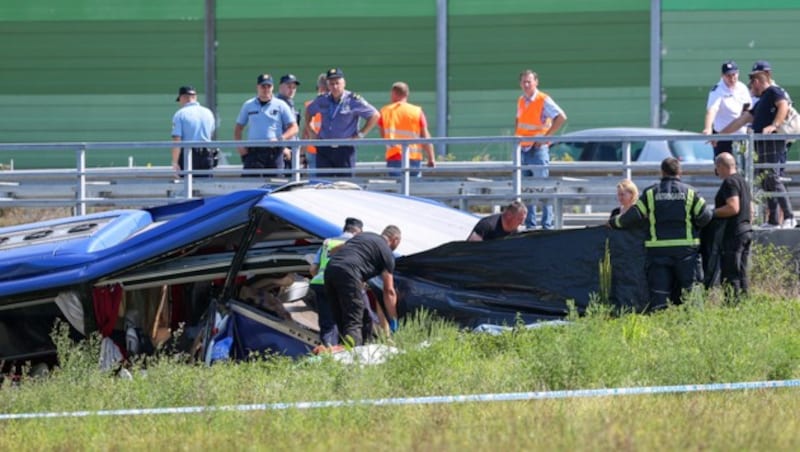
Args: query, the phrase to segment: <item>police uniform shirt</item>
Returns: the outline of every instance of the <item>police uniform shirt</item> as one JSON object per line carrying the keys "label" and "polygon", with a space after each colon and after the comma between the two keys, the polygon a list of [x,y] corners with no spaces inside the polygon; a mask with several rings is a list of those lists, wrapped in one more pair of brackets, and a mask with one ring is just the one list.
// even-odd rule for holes
{"label": "police uniform shirt", "polygon": [[[737,82],[733,89],[729,88],[721,78],[718,83],[714,85],[708,95],[707,110],[712,109],[716,109],[716,113],[713,123],[713,129],[716,131],[721,131],[734,120],[740,116],[745,105],[751,103],[751,97],[748,88],[741,82]],[[743,133],[744,127],[736,132]]]}
{"label": "police uniform shirt", "polygon": [[278,93],[277,97],[287,103],[287,104],[290,108],[295,116],[296,120],[296,122],[299,126],[301,123],[301,114],[295,107],[293,99],[291,99]]}
{"label": "police uniform shirt", "polygon": [[322,125],[318,136],[322,139],[351,138],[357,134],[359,118],[367,119],[379,113],[375,108],[359,95],[345,90],[339,102],[336,102],[330,94],[320,95],[309,104],[305,112],[310,118],[320,112],[322,119]]}
{"label": "police uniform shirt", "polygon": [[174,114],[172,122],[172,137],[178,137],[183,141],[211,141],[215,128],[215,119],[213,113],[207,108],[201,105],[197,102],[188,102]]}
{"label": "police uniform shirt", "polygon": [[254,97],[243,104],[236,122],[241,126],[247,126],[247,140],[280,140],[283,133],[287,128],[296,123],[294,114],[287,103],[274,96],[269,102],[262,104],[258,97]]}

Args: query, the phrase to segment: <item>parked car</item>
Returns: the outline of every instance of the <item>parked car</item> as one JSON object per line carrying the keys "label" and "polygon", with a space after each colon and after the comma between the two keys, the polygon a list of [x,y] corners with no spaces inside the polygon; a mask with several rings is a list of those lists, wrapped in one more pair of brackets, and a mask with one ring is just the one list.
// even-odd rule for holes
{"label": "parked car", "polygon": [[[713,149],[709,142],[709,137],[696,133],[671,129],[653,128],[616,127],[589,129],[564,134],[565,137],[610,136],[628,137],[633,136],[638,137],[631,142],[631,161],[638,162],[661,162],[665,157],[673,156],[685,163],[712,163],[714,155]],[[623,153],[623,140],[618,141],[580,141],[555,143],[551,149],[554,157],[561,160],[570,159],[577,161],[622,161]],[[697,136],[697,141],[647,140],[648,136]]]}

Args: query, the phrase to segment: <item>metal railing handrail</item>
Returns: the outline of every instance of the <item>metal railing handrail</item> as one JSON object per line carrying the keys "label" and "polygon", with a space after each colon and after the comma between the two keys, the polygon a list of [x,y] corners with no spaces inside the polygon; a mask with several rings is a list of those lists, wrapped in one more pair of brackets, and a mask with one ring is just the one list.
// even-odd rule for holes
{"label": "metal railing handrail", "polygon": [[[696,135],[688,134],[643,135],[635,134],[610,136],[606,134],[588,135],[564,135],[541,137],[495,136],[477,137],[444,137],[397,139],[358,139],[294,140],[275,141],[253,140],[234,141],[230,140],[173,142],[169,141],[70,142],[58,143],[0,143],[0,154],[7,151],[48,150],[76,152],[76,169],[30,170],[14,170],[16,174],[41,175],[63,174],[76,176],[76,214],[86,213],[86,191],[87,177],[100,174],[113,175],[120,168],[86,168],[86,153],[95,150],[167,148],[180,147],[186,148],[198,147],[228,148],[270,146],[290,147],[293,152],[292,167],[284,170],[296,182],[313,172],[322,176],[326,173],[325,169],[304,169],[300,167],[300,153],[303,146],[358,146],[403,145],[401,168],[393,169],[401,172],[401,193],[409,196],[412,180],[411,171],[419,171],[425,174],[434,174],[443,172],[490,171],[510,174],[513,187],[513,195],[519,198],[522,193],[522,175],[524,170],[534,168],[530,165],[523,165],[520,143],[524,141],[546,141],[552,144],[566,142],[623,142],[623,157],[621,162],[551,162],[551,169],[560,167],[578,171],[605,170],[621,170],[623,177],[631,178],[633,171],[658,171],[659,163],[631,162],[631,143],[654,140],[691,141],[721,139],[744,142],[745,175],[752,188],[755,168],[762,168],[782,166],[790,168],[800,166],[800,162],[788,162],[784,164],[753,164],[753,150],[756,142],[800,138],[800,135],[764,135],[758,134]],[[451,162],[438,162],[438,168],[409,168],[409,144],[449,145],[456,144],[509,144],[513,149],[511,161]],[[195,175],[209,174],[209,170],[192,170],[191,153],[186,152],[184,166],[187,170],[182,172],[185,197],[191,199]],[[152,175],[174,175],[175,171],[167,167],[133,168],[131,163],[122,176],[145,174]],[[241,174],[249,172],[233,166],[225,166],[213,170],[214,174]],[[359,164],[352,171],[356,174],[368,168],[380,168],[383,162]],[[708,163],[684,163],[685,168],[704,168]],[[332,169],[327,172],[341,172],[341,169]]]}

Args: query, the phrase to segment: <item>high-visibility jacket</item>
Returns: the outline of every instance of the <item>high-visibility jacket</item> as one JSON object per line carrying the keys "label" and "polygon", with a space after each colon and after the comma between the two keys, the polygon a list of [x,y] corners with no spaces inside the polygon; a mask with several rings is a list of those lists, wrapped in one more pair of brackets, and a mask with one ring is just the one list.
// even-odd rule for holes
{"label": "high-visibility jacket", "polygon": [[[309,126],[315,133],[319,133],[320,129],[321,129],[322,117],[321,113],[317,113],[310,119]],[[312,154],[316,154],[317,150],[315,146],[307,146],[307,152]],[[313,100],[309,100],[304,103],[304,107],[306,110],[308,106]]]}
{"label": "high-visibility jacket", "polygon": [[[383,138],[390,139],[419,138],[421,135],[421,125],[422,111],[421,107],[405,102],[395,102],[385,106],[380,110],[382,127],[384,132]],[[402,145],[394,145],[388,146],[385,156],[386,161],[393,160],[402,160]],[[419,144],[411,144],[409,147],[409,160],[422,160],[422,156]]]}
{"label": "high-visibility jacket", "polygon": [[[515,135],[524,137],[544,135],[549,129],[550,125],[542,119],[542,114],[544,110],[545,102],[549,96],[541,91],[537,91],[532,101],[528,102],[524,95],[518,99],[517,118],[517,125]],[[521,142],[521,147],[530,147],[534,142]]]}
{"label": "high-visibility jacket", "polygon": [[326,239],[323,243],[321,251],[318,273],[314,276],[310,282],[310,284],[316,284],[320,285],[324,284],[324,271],[328,264],[330,257],[331,250],[347,241],[343,239],[335,239]]}
{"label": "high-visibility jacket", "polygon": [[677,177],[664,177],[659,183],[645,189],[636,204],[624,214],[616,217],[612,222],[612,226],[616,228],[626,228],[642,220],[646,220],[647,224],[648,237],[645,242],[645,248],[652,249],[682,247],[695,248],[700,245],[699,230],[711,221],[713,214],[713,210],[706,207],[705,200],[690,186],[681,182]]}

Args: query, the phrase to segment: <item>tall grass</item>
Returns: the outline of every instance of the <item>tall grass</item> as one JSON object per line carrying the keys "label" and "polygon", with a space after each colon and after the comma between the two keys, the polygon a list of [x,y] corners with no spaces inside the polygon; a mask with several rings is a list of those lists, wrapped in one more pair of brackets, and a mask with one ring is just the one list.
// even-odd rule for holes
{"label": "tall grass", "polygon": [[[25,376],[19,381],[4,380],[0,392],[0,413],[17,413],[336,400],[659,385],[691,384],[800,378],[800,310],[796,274],[782,250],[767,247],[755,249],[752,293],[736,304],[724,303],[719,291],[687,293],[684,304],[650,315],[618,314],[605,304],[595,302],[584,316],[571,315],[569,324],[528,329],[521,325],[499,335],[471,334],[425,311],[406,320],[390,344],[402,351],[381,365],[345,365],[327,356],[294,360],[276,355],[235,364],[222,362],[211,367],[186,364],[182,358],[167,353],[132,363],[131,380],[98,370],[97,336],[77,344],[70,341],[64,328],[54,331],[61,365],[45,378]],[[800,414],[797,389],[782,390],[496,403],[417,406],[351,406],[323,409],[112,417],[65,418],[0,422],[0,450],[32,449],[125,450],[224,448],[260,450],[451,450],[474,449],[649,450],[653,449],[796,450],[800,447]]]}

